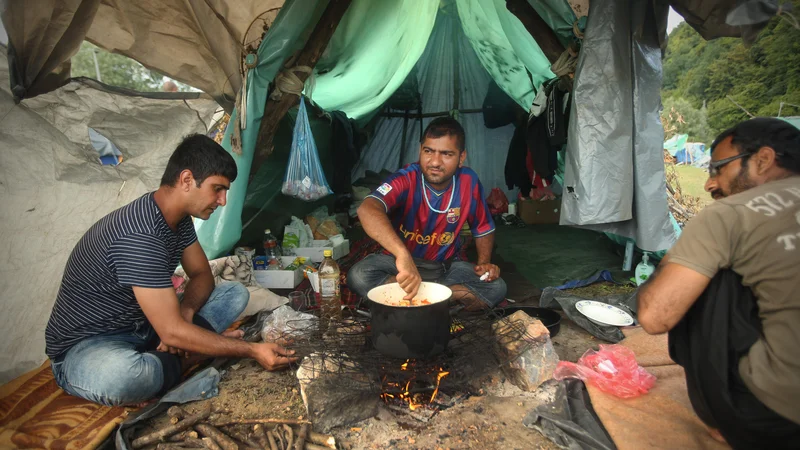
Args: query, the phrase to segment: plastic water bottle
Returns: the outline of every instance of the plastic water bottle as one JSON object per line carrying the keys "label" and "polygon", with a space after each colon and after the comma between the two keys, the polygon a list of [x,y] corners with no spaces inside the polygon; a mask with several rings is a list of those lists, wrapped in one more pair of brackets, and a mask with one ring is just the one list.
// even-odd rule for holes
{"label": "plastic water bottle", "polygon": [[283,269],[281,261],[281,250],[278,244],[276,237],[272,234],[270,229],[266,229],[264,233],[263,243],[264,251],[267,261],[267,270],[281,270]]}
{"label": "plastic water bottle", "polygon": [[642,261],[636,266],[635,273],[635,277],[637,285],[638,286],[643,284],[655,270],[655,268],[649,261],[649,256],[646,252],[643,254]]}
{"label": "plastic water bottle", "polygon": [[342,319],[340,293],[340,270],[338,265],[332,257],[332,250],[323,250],[324,259],[321,263],[318,271],[320,282],[320,297],[321,317],[325,323],[335,319]]}

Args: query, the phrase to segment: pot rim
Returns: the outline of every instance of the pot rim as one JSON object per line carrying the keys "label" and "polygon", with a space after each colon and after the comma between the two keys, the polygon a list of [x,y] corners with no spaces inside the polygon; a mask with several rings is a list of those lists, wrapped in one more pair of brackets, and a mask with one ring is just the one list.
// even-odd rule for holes
{"label": "pot rim", "polygon": [[373,303],[386,307],[399,309],[420,308],[429,307],[445,303],[445,305],[452,296],[452,290],[447,286],[438,283],[422,281],[421,284],[435,285],[445,289],[450,293],[443,299],[432,301],[428,304],[414,305],[403,306],[397,305],[392,305],[373,299],[371,295],[376,289],[395,284],[399,286],[398,282],[382,285],[371,288],[367,295],[367,300]]}

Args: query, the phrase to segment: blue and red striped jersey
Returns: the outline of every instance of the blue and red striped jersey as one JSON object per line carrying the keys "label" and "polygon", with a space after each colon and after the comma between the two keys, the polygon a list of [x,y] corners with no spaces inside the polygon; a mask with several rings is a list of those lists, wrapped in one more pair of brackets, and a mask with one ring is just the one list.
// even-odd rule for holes
{"label": "blue and red striped jersey", "polygon": [[[451,259],[457,254],[460,244],[458,236],[465,223],[468,223],[474,237],[483,237],[495,231],[495,225],[485,202],[483,188],[476,173],[471,169],[466,167],[458,168],[450,185],[442,191],[438,191],[426,184],[423,189],[423,176],[419,163],[412,163],[390,176],[385,182],[369,195],[383,203],[387,213],[399,236],[413,256],[427,260],[440,261]],[[422,196],[427,195],[428,203]]]}

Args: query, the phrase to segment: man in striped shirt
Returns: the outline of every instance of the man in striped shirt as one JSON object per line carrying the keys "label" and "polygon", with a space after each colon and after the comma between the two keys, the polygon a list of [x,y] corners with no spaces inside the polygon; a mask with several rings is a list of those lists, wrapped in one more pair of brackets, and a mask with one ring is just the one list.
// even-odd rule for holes
{"label": "man in striped shirt", "polygon": [[[241,332],[223,333],[245,308],[249,299],[248,289],[238,283],[223,283],[215,287],[208,261],[195,235],[192,217],[208,219],[217,207],[226,204],[226,192],[238,174],[234,160],[222,147],[206,136],[192,134],[182,141],[170,158],[158,189],[109,214],[92,226],[80,240],[69,257],[57,298],[46,329],[46,349],[58,385],[70,394],[106,405],[138,404],[163,394],[179,382],[183,366],[202,357],[215,356],[252,357],[269,370],[281,368],[293,360],[291,352],[274,343],[250,343],[240,340]],[[190,279],[180,301],[170,279],[180,262]]]}
{"label": "man in striped shirt", "polygon": [[[453,290],[453,299],[465,305],[467,310],[478,310],[495,306],[503,300],[507,289],[497,266],[491,263],[495,226],[484,199],[483,188],[476,173],[471,169],[463,166],[466,157],[464,129],[454,118],[446,117],[433,120],[423,134],[418,162],[408,165],[391,176],[364,200],[357,213],[367,234],[381,244],[387,254],[369,256],[355,265],[348,274],[348,286],[365,298],[370,288],[397,281],[407,294],[406,299],[414,299],[421,281],[435,281],[448,286]],[[460,244],[459,233],[465,224],[469,224],[476,243],[478,258],[477,264],[456,260]]]}

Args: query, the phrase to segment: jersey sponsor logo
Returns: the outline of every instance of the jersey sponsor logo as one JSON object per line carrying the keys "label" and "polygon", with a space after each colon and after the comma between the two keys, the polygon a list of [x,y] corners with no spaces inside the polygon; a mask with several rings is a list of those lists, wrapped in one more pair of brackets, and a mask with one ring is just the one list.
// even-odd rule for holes
{"label": "jersey sponsor logo", "polygon": [[392,186],[387,183],[383,184],[377,188],[377,191],[381,194],[385,196],[386,195],[392,190]]}
{"label": "jersey sponsor logo", "polygon": [[427,235],[422,234],[418,231],[407,231],[401,223],[399,230],[405,240],[413,242],[420,245],[431,245],[429,244],[444,246],[451,244],[454,239],[454,233],[450,232],[446,232],[439,234],[435,232]]}
{"label": "jersey sponsor logo", "polygon": [[451,224],[457,223],[460,217],[460,207],[456,207],[458,208],[452,208],[447,211],[446,221]]}

